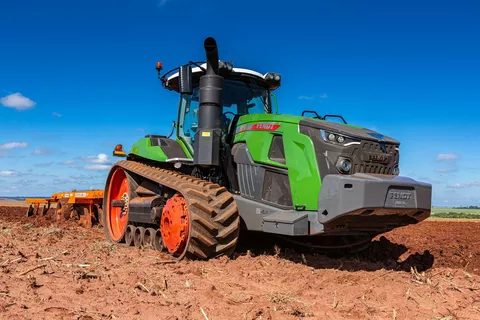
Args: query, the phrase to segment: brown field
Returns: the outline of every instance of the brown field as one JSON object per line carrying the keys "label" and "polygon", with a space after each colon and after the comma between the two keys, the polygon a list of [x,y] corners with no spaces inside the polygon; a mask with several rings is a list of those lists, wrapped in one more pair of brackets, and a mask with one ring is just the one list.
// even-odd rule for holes
{"label": "brown field", "polygon": [[6,199],[0,199],[0,206],[8,206],[23,207],[27,207],[30,205],[23,201],[14,200]]}
{"label": "brown field", "polygon": [[360,254],[340,257],[330,257],[273,242],[271,237],[257,236],[241,240],[234,257],[203,261],[172,263],[165,254],[146,249],[136,249],[106,242],[101,228],[85,229],[70,221],[55,223],[48,217],[25,218],[25,207],[0,207],[0,319],[275,319],[480,319],[480,224],[469,221],[427,221],[387,233],[373,242],[371,248]]}

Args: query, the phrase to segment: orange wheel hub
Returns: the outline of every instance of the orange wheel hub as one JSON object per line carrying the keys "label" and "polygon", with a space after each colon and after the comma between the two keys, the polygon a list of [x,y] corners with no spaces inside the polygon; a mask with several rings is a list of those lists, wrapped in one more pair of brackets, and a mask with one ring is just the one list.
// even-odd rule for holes
{"label": "orange wheel hub", "polygon": [[179,194],[175,194],[172,198],[168,199],[166,204],[163,210],[160,225],[163,241],[165,246],[171,254],[177,255],[181,254],[184,250],[188,241],[190,223],[187,203],[184,197]]}
{"label": "orange wheel hub", "polygon": [[[117,169],[114,173],[110,181],[108,196],[108,226],[110,233],[110,235],[114,241],[118,241],[122,239],[128,222],[128,212],[129,190],[129,186],[127,177],[123,169]],[[125,200],[125,206],[121,207],[116,207],[112,206],[112,200]]]}

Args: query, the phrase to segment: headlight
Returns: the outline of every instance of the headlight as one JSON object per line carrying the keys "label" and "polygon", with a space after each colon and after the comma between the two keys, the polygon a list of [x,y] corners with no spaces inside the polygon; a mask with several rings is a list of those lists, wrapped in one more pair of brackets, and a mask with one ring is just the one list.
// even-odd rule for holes
{"label": "headlight", "polygon": [[393,168],[392,173],[394,175],[399,175],[400,171],[398,167],[397,166]]}
{"label": "headlight", "polygon": [[340,146],[348,146],[352,144],[360,144],[360,139],[346,136],[338,134],[338,133],[326,131],[322,129],[320,129],[321,137],[322,135],[323,140],[329,143]]}
{"label": "headlight", "polygon": [[346,159],[339,159],[336,166],[339,171],[343,173],[347,173],[349,172],[351,168],[351,164],[350,160]]}

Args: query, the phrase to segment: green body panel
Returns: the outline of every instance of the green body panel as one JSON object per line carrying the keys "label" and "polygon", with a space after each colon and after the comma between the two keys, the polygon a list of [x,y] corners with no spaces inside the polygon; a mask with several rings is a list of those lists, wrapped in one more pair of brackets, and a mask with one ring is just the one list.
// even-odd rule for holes
{"label": "green body panel", "polygon": [[150,138],[142,138],[134,143],[130,149],[129,154],[137,155],[143,158],[161,162],[165,162],[168,158],[161,148],[157,146],[152,146]]}
{"label": "green body panel", "polygon": [[193,149],[191,152],[190,150],[187,146],[181,139],[177,138],[176,140],[179,144],[185,153],[188,159],[189,158],[193,158]]}
{"label": "green body panel", "polygon": [[[238,132],[235,136],[234,143],[240,143],[245,142],[254,162],[281,168],[287,168],[294,207],[300,206],[304,206],[306,210],[316,211],[318,208],[318,198],[321,186],[320,174],[318,169],[314,147],[310,138],[303,134],[299,133],[299,122],[306,117],[286,115],[262,114],[248,115],[240,117],[236,128],[240,129],[244,126],[252,125],[258,123],[273,123],[280,126],[275,130],[258,130]],[[282,135],[285,153],[286,165],[270,160],[268,155],[271,143],[274,135]]]}
{"label": "green body panel", "polygon": [[[167,156],[159,146],[152,146],[150,138],[142,138],[134,143],[130,149],[129,154],[137,155],[143,158],[155,161],[161,162],[165,162],[168,158]],[[186,154],[187,158],[193,158],[189,150],[181,140],[177,139],[176,141],[178,142]]]}

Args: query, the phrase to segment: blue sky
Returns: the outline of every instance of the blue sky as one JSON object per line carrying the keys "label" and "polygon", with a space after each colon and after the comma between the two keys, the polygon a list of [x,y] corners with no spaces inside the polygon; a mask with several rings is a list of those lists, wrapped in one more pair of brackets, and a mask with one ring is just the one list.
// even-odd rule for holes
{"label": "blue sky", "polygon": [[162,88],[154,69],[155,61],[162,61],[166,70],[193,60],[204,60],[202,45],[205,37],[214,35],[219,45],[220,59],[233,60],[234,66],[282,73],[282,86],[277,92],[281,113],[300,114],[303,109],[315,109],[321,114],[342,114],[348,122],[377,130],[401,141],[401,174],[432,183],[434,187],[434,205],[480,204],[480,151],[475,140],[480,134],[478,123],[480,112],[480,5],[475,1],[297,1],[237,1],[139,0],[63,1],[1,0],[0,5],[0,143],[0,195],[48,195],[56,191],[75,188],[103,188],[105,177],[112,162],[111,152],[115,143],[122,143],[127,147],[147,133],[169,134],[172,119],[176,118],[177,95]]}

